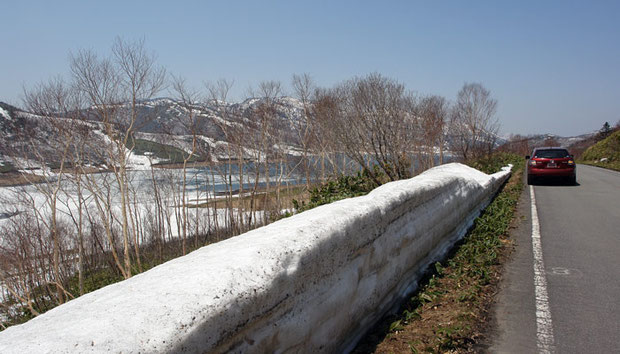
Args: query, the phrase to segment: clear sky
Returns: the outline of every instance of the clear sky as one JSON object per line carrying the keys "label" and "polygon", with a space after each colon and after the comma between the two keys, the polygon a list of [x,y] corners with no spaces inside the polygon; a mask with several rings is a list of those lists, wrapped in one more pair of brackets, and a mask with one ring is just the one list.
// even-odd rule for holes
{"label": "clear sky", "polygon": [[55,1],[3,0],[0,9],[0,100],[21,106],[22,88],[68,72],[70,52],[89,48],[106,55],[116,36],[129,40],[144,38],[148,49],[157,54],[159,63],[170,72],[184,77],[198,89],[203,82],[225,78],[235,81],[233,94],[236,99],[244,98],[248,88],[264,80],[279,80],[288,88],[292,74],[309,73],[320,86],[330,86],[343,80],[376,72],[395,79],[421,94],[439,94],[453,101],[464,82],[479,82],[489,89],[497,100],[502,133],[552,133],[562,135],[576,135],[600,129],[606,120],[613,125],[620,120],[620,1],[356,1],[352,0],[272,1],[153,1],[126,0],[122,1]]}

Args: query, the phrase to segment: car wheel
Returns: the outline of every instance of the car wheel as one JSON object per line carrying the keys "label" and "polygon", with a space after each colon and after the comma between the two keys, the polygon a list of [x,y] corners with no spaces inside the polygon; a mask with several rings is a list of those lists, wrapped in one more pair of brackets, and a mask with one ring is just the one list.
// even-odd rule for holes
{"label": "car wheel", "polygon": [[533,185],[534,183],[534,177],[530,175],[527,176],[527,181],[528,185]]}
{"label": "car wheel", "polygon": [[570,177],[569,181],[570,185],[576,185],[577,183],[577,181],[576,176],[571,176],[573,177]]}

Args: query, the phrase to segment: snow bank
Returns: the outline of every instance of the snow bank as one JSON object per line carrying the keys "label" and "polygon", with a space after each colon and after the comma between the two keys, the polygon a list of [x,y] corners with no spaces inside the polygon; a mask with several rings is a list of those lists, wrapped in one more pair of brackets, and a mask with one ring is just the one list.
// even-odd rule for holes
{"label": "snow bank", "polygon": [[186,256],[173,260],[123,282],[108,286],[58,307],[22,325],[12,327],[0,333],[0,352],[109,352],[332,352],[349,350],[365,330],[416,286],[416,280],[427,265],[442,255],[466,230],[509,175],[509,169],[490,176],[460,164],[449,164],[432,169],[412,179],[390,183],[378,188],[366,196],[341,201],[313,209],[228,240],[202,248]]}

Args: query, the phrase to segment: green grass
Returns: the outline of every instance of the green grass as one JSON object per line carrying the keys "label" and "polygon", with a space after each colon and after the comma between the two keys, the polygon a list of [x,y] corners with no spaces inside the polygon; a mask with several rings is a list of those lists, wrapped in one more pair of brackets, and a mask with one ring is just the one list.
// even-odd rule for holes
{"label": "green grass", "polygon": [[[620,131],[619,129],[606,138],[589,147],[581,156],[577,162],[580,163],[605,168],[620,171]],[[606,159],[606,161],[601,161],[602,159]]]}
{"label": "green grass", "polygon": [[590,162],[594,162],[599,161],[604,158],[608,159],[608,162],[613,163],[613,162],[620,163],[620,129],[606,138],[591,146],[581,155],[581,160]]}
{"label": "green grass", "polygon": [[[358,172],[356,176],[341,176],[335,180],[330,181],[310,190],[310,198],[308,202],[302,201],[300,202],[294,199],[292,202],[296,212],[300,212],[311,209],[318,206],[331,203],[335,201],[367,194],[378,186],[370,176],[368,172],[362,173]],[[375,168],[375,173],[381,178],[385,177]]]}
{"label": "green grass", "polygon": [[[123,280],[123,277],[118,273],[109,268],[103,268],[101,269],[91,271],[84,274],[84,292],[87,293],[91,292],[106,286]],[[69,279],[68,291],[72,294],[79,295],[79,288],[78,275],[76,274]]]}
{"label": "green grass", "polygon": [[587,161],[579,160],[581,161],[576,161],[579,163],[594,166],[613,170],[618,171],[620,171],[620,161],[603,162],[597,161]]}

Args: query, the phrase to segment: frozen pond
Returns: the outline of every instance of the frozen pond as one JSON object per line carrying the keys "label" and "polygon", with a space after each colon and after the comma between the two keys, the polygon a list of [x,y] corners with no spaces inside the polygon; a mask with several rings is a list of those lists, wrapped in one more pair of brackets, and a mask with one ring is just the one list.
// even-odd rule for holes
{"label": "frozen pond", "polygon": [[[252,165],[246,165],[241,176],[237,165],[221,165],[215,168],[187,168],[185,175],[185,189],[183,190],[183,170],[158,168],[128,171],[128,193],[125,194],[131,207],[142,214],[156,203],[162,204],[169,208],[177,208],[181,205],[188,207],[213,200],[231,192],[235,195],[240,191],[249,192],[256,186],[258,191],[264,190],[268,183],[273,187],[278,184],[283,188],[305,182],[298,174],[285,175],[277,165],[271,165],[269,178],[266,177],[263,170],[259,170],[259,179],[256,178],[256,171]],[[113,172],[83,175],[78,185],[75,176],[63,175],[55,200],[60,218],[75,215],[80,203],[86,208],[96,208],[97,199],[104,204],[109,204],[113,212],[118,212],[121,204],[120,185]],[[57,186],[57,176],[52,176],[50,183],[0,188],[0,228],[22,213],[35,213],[38,218],[49,217],[49,211],[53,198],[52,194]],[[178,220],[173,220],[174,225]]]}

